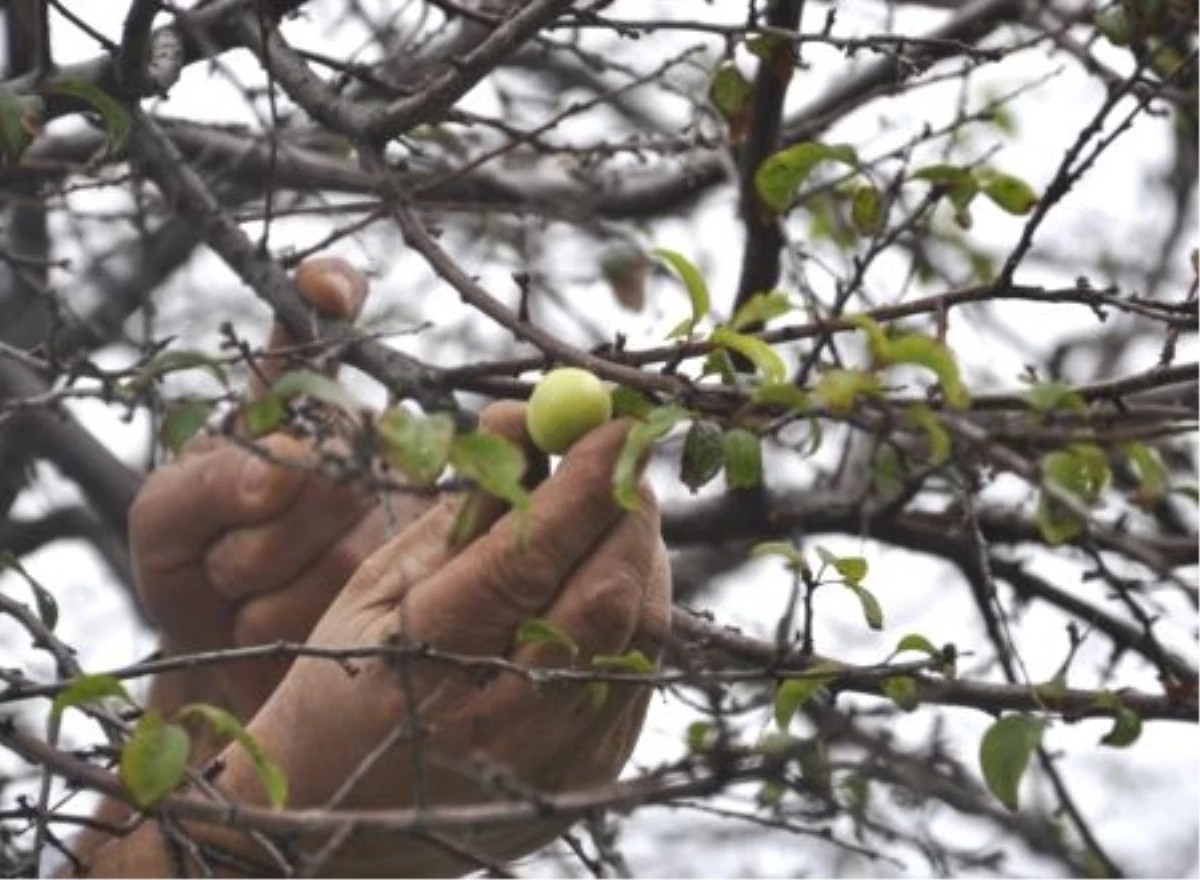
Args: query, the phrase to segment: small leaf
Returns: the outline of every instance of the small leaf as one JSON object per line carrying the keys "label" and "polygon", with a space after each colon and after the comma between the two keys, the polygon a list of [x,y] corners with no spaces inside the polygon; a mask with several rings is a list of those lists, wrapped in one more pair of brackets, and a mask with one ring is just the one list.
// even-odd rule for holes
{"label": "small leaf", "polygon": [[1039,497],[1039,502],[1033,519],[1044,541],[1051,546],[1057,546],[1074,539],[1084,531],[1085,524],[1081,519],[1043,491]]}
{"label": "small leaf", "polygon": [[791,310],[791,305],[787,294],[781,291],[770,291],[772,292],[755,294],[739,307],[730,322],[730,327],[735,331],[741,331],[749,325],[765,325],[773,319],[788,314]]}
{"label": "small leaf", "polygon": [[181,726],[166,723],[156,710],[148,710],[139,720],[130,738],[123,747],[120,762],[120,777],[136,804],[143,808],[150,807],[171,793],[183,781],[191,748],[190,736]]}
{"label": "small leaf", "polygon": [[527,461],[521,449],[505,437],[483,430],[478,430],[456,436],[450,450],[450,461],[459,474],[473,481],[490,494],[508,503],[519,514],[526,514],[531,506],[531,498],[522,481],[527,469]]}
{"label": "small leaf", "polygon": [[1044,478],[1077,496],[1084,502],[1090,504],[1097,501],[1111,478],[1106,453],[1095,444],[1085,443],[1073,443],[1065,449],[1052,452],[1043,457],[1041,464]]}
{"label": "small leaf", "polygon": [[379,418],[377,428],[387,459],[417,486],[432,486],[441,475],[449,461],[455,437],[454,420],[447,414],[439,413],[423,416],[411,413],[400,407],[386,410]]}
{"label": "small leaf", "polygon": [[969,205],[979,191],[979,185],[974,175],[966,169],[948,164],[937,164],[919,169],[911,175],[912,179],[928,181],[944,191],[955,210],[960,224],[969,227]]}
{"label": "small leaf", "polygon": [[205,720],[218,736],[235,741],[249,756],[270,803],[276,809],[282,809],[287,803],[289,784],[285,773],[282,768],[267,755],[257,741],[234,715],[219,707],[210,704],[194,703],[179,709],[178,718],[182,720],[195,717]]}
{"label": "small leaf", "polygon": [[40,129],[41,101],[30,96],[19,95],[6,87],[0,85],[0,152],[3,156],[5,165],[15,165],[20,161],[21,157]]}
{"label": "small leaf", "polygon": [[832,553],[822,546],[817,546],[816,551],[821,560],[834,568],[845,581],[856,585],[868,574],[868,564],[863,557],[839,557]]}
{"label": "small leaf", "polygon": [[885,226],[885,217],[883,201],[880,192],[875,187],[868,185],[863,185],[856,188],[853,195],[851,205],[851,222],[857,231],[865,235],[875,235]]}
{"label": "small leaf", "polygon": [[1010,214],[1021,215],[1029,213],[1036,205],[1039,199],[1036,193],[1029,184],[1017,177],[993,171],[979,173],[982,192],[1002,209]]}
{"label": "small leaf", "polygon": [[641,651],[633,649],[621,655],[596,655],[592,661],[592,666],[598,668],[610,668],[623,670],[642,675],[654,675],[657,671],[656,664]]}
{"label": "small leaf", "polygon": [[96,674],[98,675],[87,675],[74,679],[54,698],[51,708],[51,718],[55,720],[61,717],[64,711],[68,708],[95,702],[112,697],[119,697],[128,703],[132,702],[121,681],[110,675]]}
{"label": "small leaf", "polygon": [[613,419],[627,418],[644,419],[654,407],[654,403],[641,392],[635,389],[625,386],[617,385],[610,391]]}
{"label": "small leaf", "polygon": [[199,400],[187,400],[173,405],[168,409],[160,430],[160,439],[164,446],[175,455],[204,427],[215,408],[211,402]]}
{"label": "small leaf", "polygon": [[137,369],[135,374],[125,385],[126,392],[132,395],[139,394],[164,375],[194,369],[203,369],[224,387],[228,387],[228,376],[223,364],[204,352],[186,349],[162,351]]}
{"label": "small leaf", "polygon": [[932,338],[914,332],[891,339],[888,349],[888,359],[890,363],[914,364],[930,370],[937,376],[944,396],[948,405],[959,410],[968,408],[970,404],[970,395],[961,379],[956,358],[947,346]]}
{"label": "small leaf", "polygon": [[871,630],[880,630],[883,626],[883,615],[881,607],[873,593],[856,583],[848,580],[844,585],[855,594],[859,601],[866,621]]}
{"label": "small leaf", "polygon": [[273,383],[269,393],[284,399],[299,395],[306,395],[329,405],[354,413],[361,409],[360,403],[337,382],[318,372],[301,369],[287,372]]}
{"label": "small leaf", "polygon": [[286,410],[281,399],[276,396],[270,394],[244,405],[242,412],[242,418],[248,434],[253,438],[257,438],[273,431],[283,422],[286,416]]}
{"label": "small leaf", "polygon": [[723,432],[719,425],[707,420],[699,419],[693,421],[685,437],[680,469],[680,481],[694,493],[713,479],[723,466]]}
{"label": "small leaf", "polygon": [[691,753],[701,753],[710,748],[715,738],[715,733],[711,722],[701,721],[695,721],[688,725],[685,736],[685,741]]}
{"label": "small leaf", "polygon": [[587,684],[587,690],[589,697],[590,704],[594,710],[602,709],[606,703],[610,694],[610,686],[609,682],[603,681],[592,681]]}
{"label": "small leaf", "polygon": [[516,634],[516,645],[545,643],[561,645],[568,650],[572,658],[576,657],[579,652],[579,646],[572,637],[551,621],[543,618],[533,618],[525,621],[521,624]]}
{"label": "small leaf", "polygon": [[1101,738],[1100,743],[1104,745],[1116,748],[1125,748],[1135,743],[1140,737],[1143,725],[1141,716],[1136,712],[1117,703],[1113,720],[1113,727]]}
{"label": "small leaf", "polygon": [[951,439],[949,433],[934,411],[924,404],[912,404],[905,411],[906,420],[912,424],[923,429],[929,442],[930,460],[935,465],[943,464],[949,457],[951,450]]}
{"label": "small leaf", "polygon": [[820,690],[836,677],[838,671],[827,664],[818,664],[805,671],[805,676],[801,678],[790,678],[782,682],[777,689],[773,705],[774,720],[779,728],[786,731],[794,715]]}
{"label": "small leaf", "polygon": [[109,156],[114,155],[123,149],[128,139],[131,127],[129,111],[118,101],[91,82],[81,79],[71,79],[50,83],[43,88],[45,92],[73,97],[88,104],[99,113],[107,136],[107,149]]}
{"label": "small leaf", "polygon": [[801,551],[793,543],[786,541],[770,541],[759,543],[752,548],[749,554],[751,558],[757,558],[775,555],[783,557],[789,569],[797,572],[807,569],[807,563]]}
{"label": "small leaf", "polygon": [[729,125],[731,138],[736,144],[744,138],[751,120],[751,105],[750,100],[753,90],[753,86],[733,63],[726,63],[719,68],[714,76],[709,89],[709,97]]}
{"label": "small leaf", "polygon": [[912,712],[919,704],[917,682],[910,676],[900,675],[886,678],[881,681],[881,690],[897,707],[906,712]]}
{"label": "small leaf", "polygon": [[738,333],[725,327],[716,327],[710,338],[711,342],[726,349],[738,352],[752,362],[766,383],[780,383],[786,378],[787,369],[784,360],[766,343],[756,337]]}
{"label": "small leaf", "polygon": [[688,410],[675,405],[669,405],[651,410],[642,422],[635,424],[628,434],[614,470],[614,497],[625,510],[636,510],[640,502],[637,487],[640,464],[651,448],[671,431],[678,422],[688,417]]}
{"label": "small leaf", "polygon": [[689,296],[692,312],[691,317],[680,327],[687,327],[680,333],[673,332],[668,336],[690,335],[695,326],[707,316],[711,309],[710,297],[707,285],[699,270],[685,257],[672,250],[657,248],[650,253],[667,263],[681,279]]}
{"label": "small leaf", "polygon": [[794,384],[790,382],[765,383],[754,391],[752,398],[755,403],[783,406],[798,413],[803,413],[811,409],[811,402],[806,394]]}
{"label": "small leaf", "polygon": [[763,203],[775,213],[780,214],[786,211],[799,188],[803,185],[814,168],[822,162],[838,162],[856,168],[860,164],[855,150],[850,145],[829,145],[813,142],[807,142],[790,147],[767,158],[755,173],[755,187]]}
{"label": "small leaf", "polygon": [[1059,411],[1086,413],[1087,405],[1083,398],[1069,385],[1060,381],[1035,382],[1024,394],[1025,401],[1032,409],[1040,413],[1048,413]]}
{"label": "small leaf", "polygon": [[882,384],[877,375],[859,370],[832,369],[822,374],[813,392],[817,401],[832,414],[836,416],[844,416],[852,412],[859,396],[877,396],[882,390]]}
{"label": "small leaf", "polygon": [[601,274],[609,284],[617,301],[626,308],[636,313],[641,312],[645,305],[646,297],[646,281],[650,263],[641,251],[624,248],[607,253],[602,259],[600,265]]}
{"label": "small leaf", "polygon": [[756,487],[761,484],[763,471],[761,442],[758,436],[751,432],[740,428],[733,428],[725,433],[723,441],[724,466],[727,486],[731,489],[744,489]]}
{"label": "small leaf", "polygon": [[1144,507],[1148,507],[1166,495],[1169,489],[1169,479],[1166,467],[1157,451],[1143,443],[1138,441],[1133,441],[1122,445],[1121,450],[1129,461],[1139,480],[1137,492],[1138,502]]}
{"label": "small leaf", "polygon": [[982,738],[980,749],[980,767],[989,789],[998,800],[1011,811],[1017,811],[1019,803],[1019,787],[1031,757],[1041,743],[1046,726],[1046,721],[1029,715],[1011,714],[1000,719],[990,726]]}
{"label": "small leaf", "polygon": [[923,653],[932,658],[937,659],[942,658],[942,651],[936,648],[925,636],[916,633],[906,635],[900,639],[895,650],[897,654],[907,651],[914,651]]}
{"label": "small leaf", "polygon": [[40,621],[49,631],[53,631],[57,624],[59,617],[59,608],[54,596],[27,571],[13,552],[4,548],[0,553],[0,570],[11,569],[19,575],[29,586],[33,594],[35,606]]}

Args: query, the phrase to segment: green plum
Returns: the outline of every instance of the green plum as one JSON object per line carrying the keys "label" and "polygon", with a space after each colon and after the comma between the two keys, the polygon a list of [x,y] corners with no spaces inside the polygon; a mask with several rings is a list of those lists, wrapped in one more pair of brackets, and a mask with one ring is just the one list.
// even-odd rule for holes
{"label": "green plum", "polygon": [[548,454],[557,455],[563,453],[586,433],[610,420],[612,413],[611,398],[603,383],[589,371],[572,366],[550,371],[538,382],[530,399],[526,414],[526,425],[531,438],[537,447]]}

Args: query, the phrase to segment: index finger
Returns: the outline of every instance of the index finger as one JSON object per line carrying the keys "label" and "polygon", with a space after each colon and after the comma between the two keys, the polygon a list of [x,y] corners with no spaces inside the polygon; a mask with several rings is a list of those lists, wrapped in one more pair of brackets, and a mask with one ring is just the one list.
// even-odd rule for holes
{"label": "index finger", "polygon": [[[312,258],[300,264],[295,273],[295,282],[300,295],[323,317],[353,321],[360,313],[369,292],[367,278],[347,261],[338,256]],[[272,325],[266,346],[266,355],[258,361],[250,383],[251,397],[259,397],[265,393],[278,377],[304,360],[287,350],[296,345],[295,337],[277,318]],[[324,371],[330,375],[335,375],[339,366],[335,357],[322,358]]]}

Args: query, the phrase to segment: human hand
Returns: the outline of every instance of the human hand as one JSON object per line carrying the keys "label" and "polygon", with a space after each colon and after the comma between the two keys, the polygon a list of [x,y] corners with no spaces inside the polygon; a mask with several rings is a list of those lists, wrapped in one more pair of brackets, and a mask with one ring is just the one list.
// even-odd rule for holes
{"label": "human hand", "polygon": [[[580,665],[598,654],[622,654],[634,647],[655,658],[669,621],[670,579],[654,496],[643,486],[640,510],[625,513],[613,500],[612,473],[629,423],[614,423],[593,432],[568,452],[555,474],[536,489],[524,544],[517,515],[509,512],[465,549],[451,546],[451,533],[462,499],[446,499],[367,559],[325,613],[310,637],[311,646],[353,649],[389,644],[418,645],[478,658],[497,657],[525,667],[562,667],[573,660],[560,644],[514,644],[518,625],[532,617],[546,617],[578,644]],[[354,673],[326,658],[300,657],[250,725],[250,733],[290,778],[290,807],[394,808],[476,802],[499,797],[489,766],[517,787],[550,793],[614,780],[633,748],[643,720],[650,689],[614,684],[600,707],[583,684],[558,682],[535,688],[524,678],[503,671],[484,681],[460,665],[415,657],[376,658],[353,661]],[[393,833],[385,836],[359,836],[314,869],[323,874],[413,876],[458,873],[478,867],[460,855],[414,836]],[[501,860],[524,854],[552,839],[569,822],[551,817],[536,823],[498,828],[456,838],[456,845]],[[221,755],[219,784],[238,802],[263,802],[254,769],[238,745]],[[491,428],[525,445],[523,405],[504,402],[487,410]],[[244,855],[262,855],[237,831],[205,829],[213,841]]]}
{"label": "human hand", "polygon": [[[132,555],[140,593],[151,620],[159,627],[165,653],[174,654],[305,640],[336,594],[366,556],[386,540],[386,517],[378,500],[360,488],[325,477],[314,467],[317,456],[310,444],[281,433],[255,441],[259,454],[227,438],[204,437],[187,446],[179,458],[150,474],[131,511],[129,521]],[[284,676],[287,660],[271,659],[206,666],[157,678],[150,703],[167,714],[187,702],[202,701],[224,706],[248,720]],[[353,320],[367,297],[367,279],[338,258],[308,260],[295,274],[299,291],[321,314]],[[288,366],[282,356],[260,360],[250,393],[259,395]],[[390,514],[393,526],[404,526],[429,506],[425,500],[410,497],[399,500]],[[272,330],[267,351],[286,350],[294,341],[278,323]],[[293,466],[273,466],[264,456]],[[324,366],[335,372],[336,362]]]}

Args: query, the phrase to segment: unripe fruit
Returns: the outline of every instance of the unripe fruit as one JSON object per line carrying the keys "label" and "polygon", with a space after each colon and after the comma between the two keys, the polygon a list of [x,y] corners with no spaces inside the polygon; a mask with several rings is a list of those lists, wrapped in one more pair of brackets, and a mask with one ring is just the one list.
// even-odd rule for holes
{"label": "unripe fruit", "polygon": [[530,399],[526,413],[526,425],[531,438],[538,448],[549,454],[562,454],[582,436],[610,419],[612,414],[611,398],[605,387],[595,375],[581,368],[567,367],[550,371],[538,382]]}

